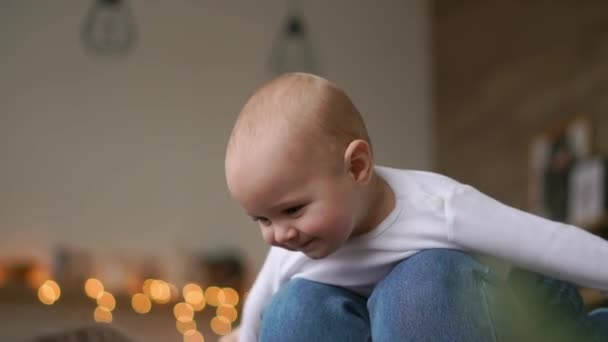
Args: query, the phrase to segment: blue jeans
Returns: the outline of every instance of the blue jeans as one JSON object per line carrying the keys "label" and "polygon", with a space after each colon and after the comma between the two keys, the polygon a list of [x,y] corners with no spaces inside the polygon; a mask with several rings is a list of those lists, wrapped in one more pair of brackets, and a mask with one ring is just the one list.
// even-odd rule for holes
{"label": "blue jeans", "polygon": [[593,311],[588,315],[588,319],[592,322],[593,328],[597,329],[601,331],[598,335],[604,336],[604,340],[608,342],[608,338],[605,336],[608,336],[608,308],[600,308]]}
{"label": "blue jeans", "polygon": [[[275,295],[272,301],[265,309],[262,316],[261,341],[317,342],[326,341],[416,341],[532,341],[547,340],[545,332],[550,331],[561,341],[608,341],[608,334],[603,335],[602,329],[608,326],[608,312],[597,312],[590,318],[583,312],[580,298],[573,287],[560,282],[542,283],[539,291],[556,292],[551,296],[545,296],[550,302],[537,305],[523,302],[530,293],[537,295],[538,285],[524,277],[515,282],[517,290],[494,274],[492,270],[466,254],[455,250],[435,249],[420,252],[398,264],[375,288],[369,298],[364,297],[342,288],[302,279],[294,279],[282,287]],[[543,310],[536,310],[535,306],[547,308],[546,312],[565,312],[542,323],[546,326],[538,326],[538,321],[532,320],[534,314],[543,314]],[[562,324],[566,320],[573,324]]]}

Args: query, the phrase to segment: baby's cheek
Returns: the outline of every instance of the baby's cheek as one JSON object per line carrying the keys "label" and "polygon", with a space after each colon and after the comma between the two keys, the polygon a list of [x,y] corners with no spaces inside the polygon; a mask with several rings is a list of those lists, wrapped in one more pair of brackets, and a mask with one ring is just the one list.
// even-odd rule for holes
{"label": "baby's cheek", "polygon": [[339,212],[335,211],[327,211],[315,216],[309,223],[309,228],[307,232],[311,235],[322,236],[331,236],[336,234],[345,229],[349,222],[347,218]]}
{"label": "baby's cheek", "polygon": [[316,217],[318,218],[308,220],[304,223],[306,227],[301,231],[307,235],[316,236],[323,235],[323,233],[327,230],[326,226],[327,228],[326,220],[320,217]]}
{"label": "baby's cheek", "polygon": [[263,227],[260,227],[263,239],[267,244],[272,245],[275,243],[274,239],[274,235],[271,230]]}

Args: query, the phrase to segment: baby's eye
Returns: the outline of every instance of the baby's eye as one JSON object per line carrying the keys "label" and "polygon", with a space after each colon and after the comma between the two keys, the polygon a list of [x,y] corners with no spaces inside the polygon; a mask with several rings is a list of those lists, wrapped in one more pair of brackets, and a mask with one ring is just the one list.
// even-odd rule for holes
{"label": "baby's eye", "polygon": [[264,226],[268,226],[271,223],[269,219],[264,217],[252,217],[253,221],[258,222]]}
{"label": "baby's eye", "polygon": [[303,205],[298,205],[300,206],[295,206],[284,210],[284,213],[288,215],[292,215],[297,213],[301,209],[305,206]]}

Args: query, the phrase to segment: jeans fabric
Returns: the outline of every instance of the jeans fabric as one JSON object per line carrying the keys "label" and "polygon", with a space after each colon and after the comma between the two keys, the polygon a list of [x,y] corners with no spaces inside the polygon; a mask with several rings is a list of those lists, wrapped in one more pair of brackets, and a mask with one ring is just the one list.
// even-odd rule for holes
{"label": "jeans fabric", "polygon": [[338,287],[298,278],[291,280],[278,291],[263,312],[260,340],[265,342],[282,341],[296,342],[349,341],[464,341],[468,342],[483,341],[608,341],[608,309],[585,313],[581,299],[574,287],[569,284],[521,270],[514,271],[505,282],[488,267],[460,250],[432,249],[420,252],[398,264],[375,288],[368,298]]}

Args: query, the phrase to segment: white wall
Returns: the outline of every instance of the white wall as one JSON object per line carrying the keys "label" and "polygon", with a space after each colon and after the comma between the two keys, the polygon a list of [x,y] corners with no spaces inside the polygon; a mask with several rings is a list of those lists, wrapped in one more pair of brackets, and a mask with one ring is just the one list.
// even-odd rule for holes
{"label": "white wall", "polygon": [[[80,23],[91,2],[78,0],[16,0],[0,2],[0,191],[0,257],[43,255],[52,244],[63,242],[96,250],[125,250],[169,256],[177,248],[214,251],[224,248],[241,248],[256,266],[262,261],[266,250],[254,224],[232,203],[225,188],[223,174],[223,150],[234,118],[251,90],[271,76],[266,67],[270,47],[283,17],[286,3],[276,0],[254,1],[130,1],[141,37],[134,51],[125,58],[98,58],[83,51],[79,38]],[[325,76],[344,87],[364,114],[374,143],[378,162],[399,167],[432,168],[430,120],[427,8],[426,0],[396,1],[316,0],[300,2]]]}

